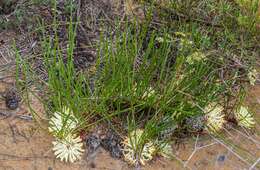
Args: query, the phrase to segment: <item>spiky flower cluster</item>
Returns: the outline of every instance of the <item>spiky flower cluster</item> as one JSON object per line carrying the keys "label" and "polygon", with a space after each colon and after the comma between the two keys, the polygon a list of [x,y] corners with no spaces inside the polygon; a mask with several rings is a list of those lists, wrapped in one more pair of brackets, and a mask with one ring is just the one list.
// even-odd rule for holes
{"label": "spiky flower cluster", "polygon": [[81,138],[73,134],[73,132],[76,128],[79,122],[76,118],[73,113],[69,108],[65,107],[64,107],[61,112],[55,112],[51,118],[49,122],[49,131],[53,134],[56,139],[53,143],[53,149],[55,156],[61,160],[62,161],[68,161],[72,163],[81,158],[81,156],[84,150],[82,149],[83,145]]}
{"label": "spiky flower cluster", "polygon": [[52,133],[57,133],[55,134],[62,132],[62,131],[66,131],[70,132],[75,129],[78,124],[78,121],[73,114],[73,113],[69,108],[65,107],[63,107],[61,112],[57,111],[54,113],[49,122],[49,131]]}
{"label": "spiky flower cluster", "polygon": [[204,111],[206,114],[206,127],[208,131],[212,133],[216,133],[220,131],[223,127],[226,121],[225,121],[223,112],[224,108],[222,106],[211,103],[213,104],[209,104],[204,110]]}
{"label": "spiky flower cluster", "polygon": [[67,138],[61,139],[56,139],[56,141],[52,142],[54,147],[53,148],[54,153],[57,158],[61,158],[60,159],[62,162],[63,160],[66,162],[68,161],[72,163],[79,159],[81,159],[82,153],[83,155],[84,150],[82,149],[83,145],[81,138],[70,134],[65,137]]}
{"label": "spiky flower cluster", "polygon": [[251,69],[248,73],[248,78],[251,85],[255,85],[255,83],[257,79],[257,74],[258,74],[256,69]]}
{"label": "spiky flower cluster", "polygon": [[255,121],[252,114],[250,113],[246,107],[242,106],[241,106],[234,114],[239,126],[241,126],[249,129],[254,127],[255,123]]}
{"label": "spiky flower cluster", "polygon": [[[132,165],[136,165],[140,163],[142,165],[146,165],[144,164],[152,159],[156,149],[153,143],[154,142],[148,142],[143,145],[143,146],[144,147],[140,146],[141,140],[142,140],[143,130],[139,129],[137,129],[129,134],[129,136],[122,142],[123,146],[123,154],[125,161]],[[139,149],[140,151],[140,152],[138,151]]]}

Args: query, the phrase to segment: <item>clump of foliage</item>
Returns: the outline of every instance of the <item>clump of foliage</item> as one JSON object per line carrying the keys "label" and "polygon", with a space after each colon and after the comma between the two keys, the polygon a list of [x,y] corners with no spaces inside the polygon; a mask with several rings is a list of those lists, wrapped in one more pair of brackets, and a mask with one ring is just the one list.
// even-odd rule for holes
{"label": "clump of foliage", "polygon": [[[123,143],[125,151],[126,160],[136,166],[143,165],[164,148],[161,144],[167,143],[176,132],[183,131],[191,133],[198,133],[204,130],[213,134],[218,134],[223,128],[229,117],[234,117],[240,126],[252,128],[255,123],[251,115],[246,108],[242,107],[246,87],[249,83],[254,84],[256,80],[257,74],[254,70],[254,62],[257,54],[256,43],[256,38],[258,30],[254,29],[256,20],[249,24],[240,22],[238,18],[242,12],[237,4],[226,1],[220,1],[206,0],[204,1],[170,1],[162,6],[158,6],[158,1],[142,1],[141,4],[152,5],[147,20],[141,23],[133,22],[127,22],[119,26],[111,35],[101,34],[99,42],[95,46],[98,52],[95,64],[90,68],[79,72],[75,68],[74,58],[76,45],[76,36],[78,24],[71,19],[67,30],[68,44],[64,51],[60,46],[60,40],[57,31],[59,24],[55,17],[54,24],[54,35],[49,35],[42,25],[42,40],[43,62],[48,76],[45,107],[50,117],[50,131],[56,138],[55,146],[76,144],[79,156],[81,153],[81,142],[78,135],[99,123],[108,123],[110,128],[114,129],[126,137]],[[166,22],[158,29],[154,24],[154,17]],[[61,159],[75,161],[75,159],[65,159],[68,151],[63,152],[56,152]],[[28,68],[30,67],[18,57],[18,62],[23,63]],[[120,129],[114,126],[120,122]],[[66,143],[66,138],[71,142]]]}
{"label": "clump of foliage", "polygon": [[238,23],[242,26],[243,26],[248,29],[256,28],[257,25],[260,24],[260,17],[258,9],[259,7],[259,1],[255,0],[250,1],[248,0],[236,0],[236,2],[241,10],[237,19],[238,19]]}

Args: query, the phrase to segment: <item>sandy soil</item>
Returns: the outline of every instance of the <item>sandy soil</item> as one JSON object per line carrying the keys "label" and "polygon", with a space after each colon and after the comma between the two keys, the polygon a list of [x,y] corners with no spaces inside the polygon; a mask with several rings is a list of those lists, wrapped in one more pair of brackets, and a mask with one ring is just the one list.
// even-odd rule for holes
{"label": "sandy soil", "polygon": [[[84,155],[82,160],[74,164],[65,163],[55,159],[51,150],[51,146],[52,137],[39,127],[40,126],[32,121],[21,119],[20,115],[29,115],[29,109],[22,103],[18,109],[14,111],[9,110],[5,107],[5,103],[2,98],[0,101],[0,109],[1,113],[0,118],[0,170],[80,170],[85,169],[108,170],[120,170],[133,169],[121,160],[111,158],[109,154],[100,147],[96,155],[92,156]],[[180,145],[173,145],[174,151],[175,159],[171,160],[156,158],[143,168],[149,170],[169,170],[192,169],[204,170],[208,169],[225,170],[252,169],[260,169],[260,128],[258,124],[254,133],[241,129],[236,129],[232,128],[223,133],[225,141],[207,135],[191,138]],[[247,100],[249,105],[255,111],[257,120],[259,123],[260,113],[260,86],[258,85],[252,88]],[[0,83],[0,94],[13,83],[13,78],[7,78],[5,81]],[[43,112],[43,109],[34,97],[32,105],[38,112]],[[3,59],[3,55],[0,55],[1,62],[9,63],[13,60],[9,58]],[[0,73],[0,77],[7,76],[4,74],[9,74],[11,69],[5,73]],[[2,50],[9,47],[0,46],[0,51]],[[10,116],[6,117],[3,114],[9,114]],[[0,40],[5,38],[0,35]]]}

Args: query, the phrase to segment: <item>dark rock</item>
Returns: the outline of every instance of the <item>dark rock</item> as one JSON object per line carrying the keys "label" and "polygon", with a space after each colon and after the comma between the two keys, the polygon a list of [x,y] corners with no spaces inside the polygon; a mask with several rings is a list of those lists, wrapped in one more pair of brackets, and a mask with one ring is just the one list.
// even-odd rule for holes
{"label": "dark rock", "polygon": [[225,155],[219,155],[217,160],[219,161],[217,162],[224,162],[226,157]]}
{"label": "dark rock", "polygon": [[100,138],[99,138],[96,136],[93,135],[89,136],[86,140],[86,144],[88,148],[89,153],[94,153],[100,146],[101,142]]}
{"label": "dark rock", "polygon": [[120,140],[121,138],[114,132],[109,132],[107,136],[103,139],[102,138],[101,145],[105,150],[109,151],[111,156],[114,158],[120,158],[122,155],[122,149],[121,140]]}
{"label": "dark rock", "polygon": [[91,168],[96,168],[96,164],[93,162],[91,162],[90,165]]}
{"label": "dark rock", "polygon": [[20,100],[20,97],[18,93],[16,88],[13,87],[9,89],[5,92],[5,97],[4,95],[5,99],[6,107],[12,110],[14,110],[18,108]]}

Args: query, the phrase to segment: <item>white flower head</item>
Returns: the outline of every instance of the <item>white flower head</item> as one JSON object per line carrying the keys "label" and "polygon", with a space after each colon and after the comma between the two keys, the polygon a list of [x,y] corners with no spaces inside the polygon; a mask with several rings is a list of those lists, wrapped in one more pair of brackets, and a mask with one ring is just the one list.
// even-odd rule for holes
{"label": "white flower head", "polygon": [[255,83],[257,79],[257,74],[258,74],[256,69],[251,69],[248,73],[248,78],[251,85],[255,85]]}
{"label": "white flower head", "polygon": [[250,113],[246,107],[242,106],[234,113],[234,114],[239,126],[241,126],[249,129],[254,127],[255,123],[255,121],[252,114]]}
{"label": "white flower head", "polygon": [[81,138],[79,137],[74,136],[70,134],[71,135],[67,135],[67,137],[63,139],[56,139],[58,140],[51,142],[53,143],[53,147],[54,155],[62,161],[68,162],[68,161],[72,163],[76,161],[77,160],[81,159],[82,153],[83,155],[84,150],[82,149],[83,145]]}
{"label": "white flower head", "polygon": [[49,122],[49,131],[53,133],[58,133],[64,130],[64,131],[69,132],[74,131],[78,124],[78,121],[75,116],[74,116],[72,111],[67,107],[64,107],[61,112],[58,112],[58,111],[54,113]]}
{"label": "white flower head", "polygon": [[225,121],[223,112],[224,108],[222,106],[211,103],[213,104],[209,104],[204,110],[204,111],[206,114],[206,127],[209,132],[216,133],[220,131],[223,127],[226,121]]}
{"label": "white flower head", "polygon": [[139,163],[142,165],[145,165],[145,162],[152,160],[154,154],[156,149],[153,143],[154,142],[149,142],[145,143],[140,154],[136,153],[136,150],[138,146],[139,148],[138,144],[142,138],[143,130],[139,129],[136,130],[130,133],[130,135],[122,142],[123,146],[123,154],[125,161],[132,165],[135,165]]}

